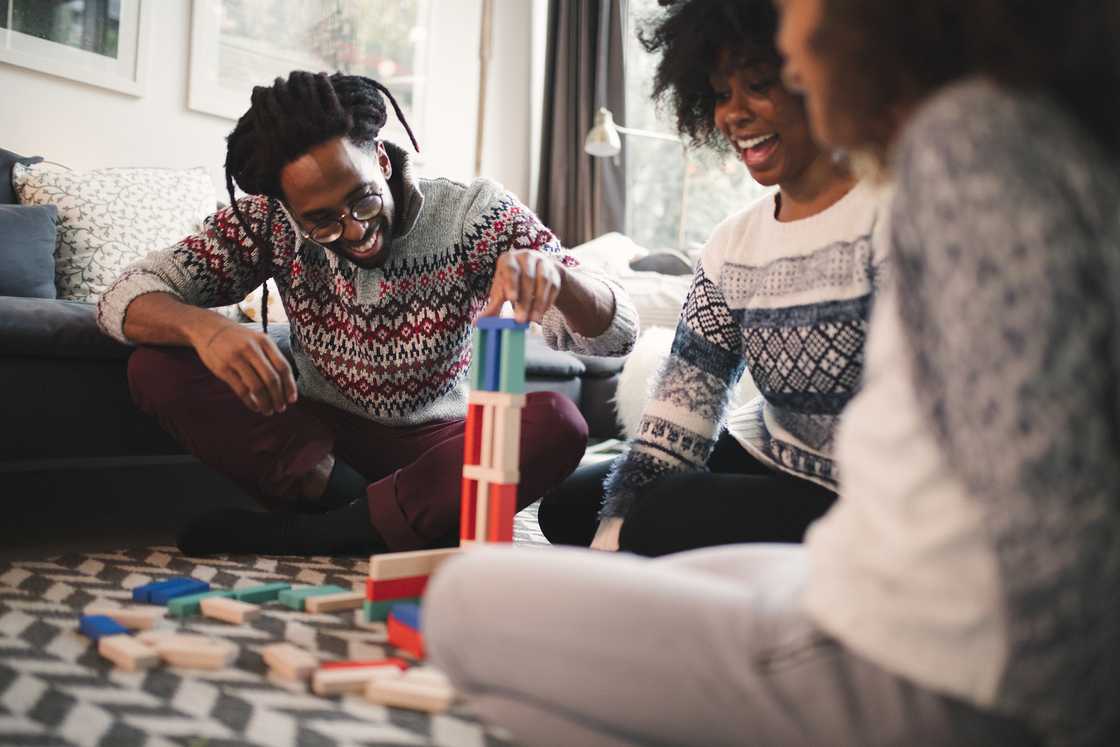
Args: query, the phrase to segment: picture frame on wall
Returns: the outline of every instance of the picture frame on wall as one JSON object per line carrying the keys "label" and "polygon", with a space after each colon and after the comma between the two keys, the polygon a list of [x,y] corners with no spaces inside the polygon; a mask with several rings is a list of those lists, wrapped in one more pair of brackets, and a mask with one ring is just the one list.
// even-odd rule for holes
{"label": "picture frame on wall", "polygon": [[[380,4],[378,14],[370,14],[365,0],[308,0],[296,4],[287,0],[192,0],[188,108],[235,121],[247,110],[253,85],[269,85],[278,77],[284,78],[293,70],[340,71],[371,76],[386,85],[401,104],[415,132],[422,121],[428,62],[427,38],[431,0],[393,0]],[[403,130],[392,115],[386,129],[405,138]]]}
{"label": "picture frame on wall", "polygon": [[151,0],[85,0],[81,2],[66,0],[1,0],[0,5],[0,62],[25,68],[138,97],[144,95],[149,49],[151,42]]}

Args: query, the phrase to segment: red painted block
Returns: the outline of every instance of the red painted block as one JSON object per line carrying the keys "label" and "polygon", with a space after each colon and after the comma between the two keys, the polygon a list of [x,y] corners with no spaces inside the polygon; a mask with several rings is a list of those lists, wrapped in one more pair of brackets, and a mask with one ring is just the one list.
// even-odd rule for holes
{"label": "red painted block", "polygon": [[483,405],[477,404],[471,404],[468,408],[464,437],[464,464],[478,465],[480,458],[482,446]]}
{"label": "red painted block", "polygon": [[418,597],[422,596],[430,576],[416,576],[386,580],[377,580],[367,577],[366,586],[366,596],[369,601],[378,601]]}
{"label": "red painted block", "polygon": [[407,652],[419,659],[424,659],[424,645],[421,633],[405,624],[390,614],[387,624],[389,643],[397,648]]}
{"label": "red painted block", "polygon": [[323,662],[319,665],[321,669],[341,669],[363,667],[389,665],[394,665],[403,671],[410,666],[408,662],[398,658],[387,658],[376,660],[357,660],[329,661]]}
{"label": "red painted block", "polygon": [[516,510],[518,484],[490,484],[490,498],[488,508],[487,535],[486,540],[490,542],[512,542],[514,517]]}
{"label": "red painted block", "polygon": [[461,539],[474,541],[476,532],[477,496],[478,483],[474,480],[463,477],[462,483],[461,518]]}

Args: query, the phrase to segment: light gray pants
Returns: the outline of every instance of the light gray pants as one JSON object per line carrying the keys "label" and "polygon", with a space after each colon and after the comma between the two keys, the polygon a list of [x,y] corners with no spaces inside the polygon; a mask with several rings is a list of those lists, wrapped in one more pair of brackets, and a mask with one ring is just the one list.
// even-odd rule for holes
{"label": "light gray pants", "polygon": [[476,549],[445,565],[430,586],[424,602],[424,634],[433,664],[444,670],[485,720],[509,729],[519,741],[531,746],[584,747],[635,745],[813,745],[1000,745],[1034,744],[1022,727],[918,687],[858,657],[815,628],[798,605],[806,577],[806,555],[800,547],[741,545],[695,551],[654,560],[574,549],[514,548]]}

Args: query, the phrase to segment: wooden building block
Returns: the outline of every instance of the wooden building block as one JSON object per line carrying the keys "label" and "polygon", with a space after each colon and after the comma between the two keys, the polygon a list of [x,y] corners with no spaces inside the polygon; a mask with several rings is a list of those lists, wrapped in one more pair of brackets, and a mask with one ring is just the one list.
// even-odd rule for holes
{"label": "wooden building block", "polygon": [[475,405],[502,407],[512,407],[523,408],[526,402],[526,395],[506,392],[495,392],[476,390],[472,390],[468,392],[468,404]]}
{"label": "wooden building block", "polygon": [[401,601],[405,598],[421,597],[429,579],[428,575],[382,580],[368,578],[366,582],[366,599],[374,602],[388,600]]}
{"label": "wooden building block", "polygon": [[408,662],[398,658],[389,657],[389,658],[369,660],[347,660],[325,661],[320,664],[320,669],[333,669],[354,668],[391,665],[403,671],[409,668]]}
{"label": "wooden building block", "polygon": [[144,630],[152,628],[158,621],[165,618],[166,608],[152,605],[138,605],[130,607],[116,607],[105,604],[94,603],[86,607],[82,613],[86,615],[96,615],[109,617],[125,627],[134,630]]}
{"label": "wooden building block", "polygon": [[489,513],[489,483],[485,481],[477,481],[477,489],[476,512],[474,524],[475,531],[472,540],[475,542],[486,542]]}
{"label": "wooden building block", "polygon": [[160,656],[155,649],[126,634],[104,636],[98,640],[98,652],[119,668],[128,671],[135,671],[156,666],[160,660]]}
{"label": "wooden building block", "polygon": [[[522,412],[519,408],[495,407],[495,424],[493,450],[490,466],[496,470],[516,473],[519,469],[521,418]],[[518,478],[513,480],[495,480],[499,482],[517,482]]]}
{"label": "wooden building block", "polygon": [[487,467],[476,465],[465,465],[463,469],[463,474],[465,478],[474,480],[479,483],[485,482],[504,483],[519,483],[519,472],[516,468],[503,470],[491,467]]}
{"label": "wooden building block", "polygon": [[102,615],[83,615],[79,621],[79,632],[91,640],[96,641],[103,637],[124,634],[128,634],[128,629],[110,617]]}
{"label": "wooden building block", "polygon": [[464,434],[464,464],[478,464],[481,452],[481,443],[483,416],[483,406],[471,404],[468,408]]}
{"label": "wooden building block", "polygon": [[[484,406],[481,434],[480,454],[478,464],[480,467],[487,468],[492,466],[494,423],[494,406]],[[467,466],[464,466],[464,476],[467,476]]]}
{"label": "wooden building block", "polygon": [[147,603],[154,603],[151,599],[151,593],[160,591],[186,584],[189,585],[200,583],[194,579],[186,577],[173,577],[171,578],[154,582],[137,587],[132,590],[132,599],[134,602]]}
{"label": "wooden building block", "polygon": [[410,682],[406,676],[398,679],[374,679],[367,684],[365,694],[366,700],[372,703],[434,713],[446,711],[455,699],[454,690],[422,682]]}
{"label": "wooden building block", "polygon": [[277,582],[233,590],[233,598],[243,602],[255,604],[276,601],[280,593],[291,588],[289,583],[285,583]]}
{"label": "wooden building block", "polygon": [[292,609],[301,611],[305,609],[306,598],[312,596],[341,593],[349,590],[333,585],[325,586],[315,586],[297,587],[282,591],[277,598],[279,602]]}
{"label": "wooden building block", "polygon": [[482,328],[476,334],[480,333],[484,336],[483,351],[483,365],[481,389],[488,391],[497,391],[499,387],[501,358],[501,335],[499,331]]}
{"label": "wooden building block", "polygon": [[229,641],[196,634],[184,634],[156,635],[145,638],[154,632],[149,631],[138,637],[141,641],[153,646],[163,660],[173,666],[190,669],[216,670],[223,669],[231,665],[238,655],[238,647]]}
{"label": "wooden building block", "polygon": [[402,676],[401,669],[391,663],[371,666],[344,668],[320,668],[313,673],[311,683],[312,691],[318,695],[325,696],[352,692],[359,693],[363,692],[367,684],[373,680],[397,678]]}
{"label": "wooden building block", "polygon": [[186,579],[185,581],[151,590],[147,600],[152,604],[166,605],[173,599],[178,597],[198,594],[208,591],[210,587],[209,583],[194,579]]}
{"label": "wooden building block", "polygon": [[207,591],[200,593],[192,594],[174,598],[169,601],[167,607],[168,611],[174,616],[179,617],[183,617],[200,614],[201,610],[200,604],[202,600],[212,597],[232,597],[232,592],[219,590],[217,591]]}
{"label": "wooden building block", "polygon": [[478,390],[482,389],[483,380],[484,354],[484,341],[482,333],[476,330],[472,335],[472,355],[469,370],[469,385],[472,390]]}
{"label": "wooden building block", "polygon": [[289,643],[279,643],[266,646],[261,649],[261,656],[268,667],[279,676],[289,680],[307,680],[318,667],[319,663],[317,657],[308,652]]}
{"label": "wooden building block", "polygon": [[503,392],[516,393],[523,393],[525,389],[525,332],[521,329],[503,329],[501,333],[500,358],[500,376],[497,389]]}
{"label": "wooden building block", "polygon": [[441,549],[377,554],[370,557],[369,577],[379,580],[431,575],[448,559],[458,554],[458,547]]}
{"label": "wooden building block", "polygon": [[517,508],[517,496],[518,484],[490,484],[490,492],[488,529],[486,541],[491,542],[512,542],[514,518]]}
{"label": "wooden building block", "polygon": [[413,655],[419,659],[424,659],[425,651],[423,639],[419,625],[419,607],[415,605],[396,605],[390,613],[387,624],[390,644]]}
{"label": "wooden building block", "polygon": [[475,521],[477,510],[477,500],[478,486],[476,481],[469,478],[463,477],[461,485],[461,503],[460,536],[461,542],[473,540],[476,532]]}
{"label": "wooden building block", "polygon": [[421,606],[419,603],[407,602],[401,602],[394,605],[390,612],[390,616],[394,618],[399,622],[417,631],[421,630]]}
{"label": "wooden building block", "polygon": [[418,595],[417,597],[410,597],[377,601],[366,600],[363,605],[364,620],[372,622],[375,621],[386,621],[393,605],[406,602],[419,603],[421,599]]}
{"label": "wooden building block", "polygon": [[350,591],[321,595],[313,595],[306,598],[305,605],[306,611],[313,613],[324,613],[356,609],[360,608],[365,600],[365,593]]}
{"label": "wooden building block", "polygon": [[478,329],[499,331],[510,330],[526,330],[530,325],[526,322],[519,322],[515,319],[511,317],[493,316],[480,317],[475,320],[475,325]]}
{"label": "wooden building block", "polygon": [[444,687],[451,690],[452,686],[446,674],[436,668],[429,666],[418,666],[407,669],[405,676],[408,681],[414,683],[425,683],[433,686]]}
{"label": "wooden building block", "polygon": [[215,595],[201,599],[200,606],[202,614],[206,616],[234,624],[242,624],[259,616],[262,609],[257,605],[244,602],[221,595]]}

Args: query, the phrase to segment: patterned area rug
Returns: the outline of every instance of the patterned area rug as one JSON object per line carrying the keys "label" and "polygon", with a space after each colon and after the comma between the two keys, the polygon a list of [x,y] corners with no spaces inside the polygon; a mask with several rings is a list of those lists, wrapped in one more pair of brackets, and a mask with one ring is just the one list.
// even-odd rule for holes
{"label": "patterned area rug", "polygon": [[[263,615],[241,627],[194,616],[182,622],[169,618],[167,624],[235,642],[240,656],[229,669],[211,672],[162,667],[134,674],[114,669],[76,629],[80,611],[97,600],[128,601],[132,587],[171,576],[189,576],[209,582],[214,588],[234,588],[276,581],[299,584],[353,586],[364,582],[369,564],[365,559],[248,557],[186,558],[169,546],[138,549],[12,562],[0,567],[0,744],[224,747],[228,745],[298,746],[367,745],[438,745],[450,747],[486,747],[512,744],[507,736],[482,726],[464,705],[437,716],[368,704],[361,696],[319,697],[302,688],[281,687],[267,680],[267,669],[258,652],[266,644],[287,640],[318,654],[321,659],[371,659],[393,654],[383,630],[359,628],[352,613],[314,614],[292,611],[276,603],[265,605]],[[542,542],[534,511],[526,510],[516,518],[515,542]]]}

